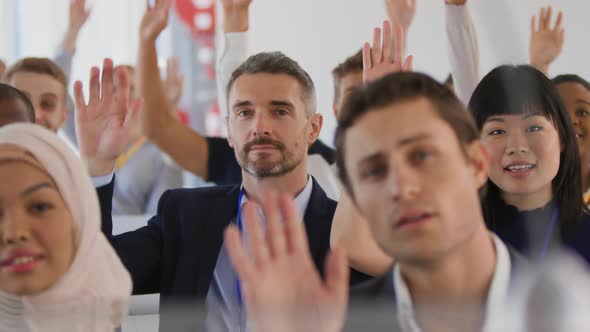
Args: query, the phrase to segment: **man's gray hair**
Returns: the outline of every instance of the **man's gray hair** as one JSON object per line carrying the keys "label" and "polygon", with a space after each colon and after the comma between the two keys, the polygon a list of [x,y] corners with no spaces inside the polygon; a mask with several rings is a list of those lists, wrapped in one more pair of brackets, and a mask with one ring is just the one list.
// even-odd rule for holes
{"label": "man's gray hair", "polygon": [[301,87],[303,95],[303,99],[306,105],[306,114],[311,115],[316,113],[316,99],[314,83],[309,75],[297,62],[280,52],[263,52],[251,56],[244,62],[233,72],[226,89],[226,93],[229,99],[229,93],[235,81],[241,76],[247,74],[257,74],[261,73],[274,74],[285,74],[297,80]]}

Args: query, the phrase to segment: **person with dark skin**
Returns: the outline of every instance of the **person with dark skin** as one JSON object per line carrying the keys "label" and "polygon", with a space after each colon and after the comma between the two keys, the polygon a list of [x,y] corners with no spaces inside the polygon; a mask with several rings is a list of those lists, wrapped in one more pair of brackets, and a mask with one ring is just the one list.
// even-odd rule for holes
{"label": "person with dark skin", "polygon": [[35,114],[34,109],[31,103],[24,93],[9,85],[0,83],[0,127],[9,124],[19,122],[26,122],[35,123]]}

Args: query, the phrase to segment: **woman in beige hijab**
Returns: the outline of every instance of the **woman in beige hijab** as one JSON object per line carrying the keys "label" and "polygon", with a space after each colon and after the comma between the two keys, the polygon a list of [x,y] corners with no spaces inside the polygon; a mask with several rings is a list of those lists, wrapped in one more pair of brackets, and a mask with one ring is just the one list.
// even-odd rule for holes
{"label": "woman in beige hijab", "polygon": [[82,163],[58,136],[39,126],[28,124],[14,124],[0,128],[0,331],[114,331],[126,314],[132,286],[130,276],[100,230],[100,211],[94,187]]}

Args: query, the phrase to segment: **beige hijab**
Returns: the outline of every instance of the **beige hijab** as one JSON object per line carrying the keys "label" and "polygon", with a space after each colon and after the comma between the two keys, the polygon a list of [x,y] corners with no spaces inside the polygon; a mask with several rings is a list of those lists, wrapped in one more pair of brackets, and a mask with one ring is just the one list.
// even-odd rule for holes
{"label": "beige hijab", "polygon": [[47,173],[55,182],[73,217],[75,233],[76,250],[73,261],[68,271],[49,289],[33,296],[15,296],[0,292],[0,331],[26,331],[37,332],[70,331],[111,331],[120,324],[127,312],[132,286],[130,277],[117,255],[101,231],[100,226],[100,211],[96,192],[83,164],[57,135],[39,126],[31,124],[14,124],[0,128],[0,160],[17,160],[25,162]]}

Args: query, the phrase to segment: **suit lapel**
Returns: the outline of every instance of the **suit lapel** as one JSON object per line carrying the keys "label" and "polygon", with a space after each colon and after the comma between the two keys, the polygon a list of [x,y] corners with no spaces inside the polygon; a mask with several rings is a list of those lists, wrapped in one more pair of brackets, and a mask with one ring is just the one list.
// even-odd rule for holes
{"label": "suit lapel", "polygon": [[[237,210],[240,185],[229,187],[224,199],[210,202],[211,207],[203,217],[202,228],[199,237],[203,242],[204,250],[198,253],[198,270],[199,278],[197,287],[199,295],[205,296],[211,283],[214,270],[223,241],[223,234],[225,229],[237,215]],[[336,204],[330,204],[329,198],[313,178],[312,192],[304,217],[304,222],[309,241],[310,249],[314,262],[323,275],[325,254],[329,251],[329,240],[332,220]]]}
{"label": "suit lapel", "polygon": [[223,199],[209,202],[210,206],[207,213],[204,217],[201,238],[204,243],[203,248],[206,249],[199,253],[199,270],[198,293],[205,296],[211,284],[214,269],[223,243],[223,234],[225,229],[237,215],[237,206],[240,186],[236,185],[229,188],[227,193]]}
{"label": "suit lapel", "polygon": [[324,272],[324,263],[325,255],[329,252],[330,244],[330,238],[331,226],[336,204],[330,204],[330,201],[323,190],[312,176],[313,184],[312,191],[308,205],[305,212],[304,221],[305,226],[311,253],[316,266],[323,276]]}

